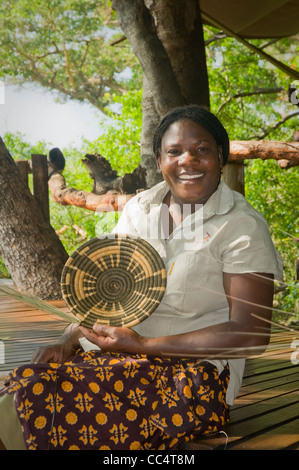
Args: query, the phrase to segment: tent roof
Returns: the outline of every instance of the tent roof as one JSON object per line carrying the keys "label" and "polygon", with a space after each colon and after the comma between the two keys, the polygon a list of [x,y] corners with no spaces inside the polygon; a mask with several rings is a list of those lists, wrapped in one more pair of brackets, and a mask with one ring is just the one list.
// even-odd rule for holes
{"label": "tent roof", "polygon": [[[299,32],[299,0],[199,0],[201,11],[208,14],[208,15],[236,33],[243,38],[276,38],[292,36]],[[209,24],[209,22],[203,18],[204,23]]]}

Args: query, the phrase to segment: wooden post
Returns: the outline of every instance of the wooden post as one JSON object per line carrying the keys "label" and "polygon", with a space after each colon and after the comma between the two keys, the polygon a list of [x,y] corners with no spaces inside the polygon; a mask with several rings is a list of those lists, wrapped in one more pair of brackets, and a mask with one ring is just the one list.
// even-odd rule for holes
{"label": "wooden post", "polygon": [[18,170],[22,178],[28,188],[28,176],[30,172],[30,168],[28,160],[17,160],[16,163]]}
{"label": "wooden post", "polygon": [[43,214],[46,221],[50,222],[49,203],[48,178],[48,168],[47,157],[46,155],[32,154],[31,156],[33,179],[33,193],[41,209]]}
{"label": "wooden post", "polygon": [[223,169],[223,173],[222,178],[225,183],[230,187],[230,189],[240,192],[243,195],[245,195],[244,174],[244,163],[242,162],[232,162],[226,164]]}

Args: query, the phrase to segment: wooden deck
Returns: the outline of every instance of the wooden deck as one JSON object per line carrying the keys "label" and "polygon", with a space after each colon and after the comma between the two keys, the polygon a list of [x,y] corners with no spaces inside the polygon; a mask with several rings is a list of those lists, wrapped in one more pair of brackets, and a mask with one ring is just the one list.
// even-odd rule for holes
{"label": "wooden deck", "polygon": [[276,331],[272,336],[269,348],[262,356],[248,359],[244,376],[243,385],[235,403],[230,412],[231,422],[224,430],[226,434],[219,433],[213,437],[201,439],[188,445],[185,449],[228,450],[299,450],[299,364],[291,362],[291,355],[299,357],[291,345],[296,340],[299,347],[299,332],[290,332]]}
{"label": "wooden deck", "polygon": [[[223,433],[188,444],[185,449],[194,450],[299,450],[299,331],[289,331],[276,328],[272,335],[270,346],[262,356],[247,360],[243,385],[235,405],[231,410],[231,423]],[[4,344],[5,361],[0,360],[0,384],[7,372],[18,365],[30,362],[32,354],[37,347],[55,340],[60,336],[67,324],[60,319],[49,315],[15,300],[0,295],[0,346]],[[54,302],[57,307],[67,310],[64,302],[58,301]]]}
{"label": "wooden deck", "polygon": [[[0,293],[0,386],[7,372],[16,367],[30,362],[33,353],[39,346],[46,345],[57,340],[61,335],[68,323],[53,315],[50,315],[19,301],[10,298]],[[54,301],[50,302],[57,307],[67,311],[68,309],[63,301]],[[13,286],[8,281],[9,287]],[[0,280],[2,283],[7,281]]]}

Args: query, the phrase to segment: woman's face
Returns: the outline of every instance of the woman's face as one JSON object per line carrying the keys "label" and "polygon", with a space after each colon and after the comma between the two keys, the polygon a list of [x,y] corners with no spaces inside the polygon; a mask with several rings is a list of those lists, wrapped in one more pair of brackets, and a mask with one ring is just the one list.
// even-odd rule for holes
{"label": "woman's face", "polygon": [[218,186],[221,174],[221,169],[223,165],[222,150],[221,146],[218,146],[214,138],[207,130],[197,123],[189,119],[175,122],[169,126],[162,139],[160,152],[158,160],[158,166],[164,179],[167,183],[170,189],[172,196],[172,202],[179,204],[204,204],[214,192]]}

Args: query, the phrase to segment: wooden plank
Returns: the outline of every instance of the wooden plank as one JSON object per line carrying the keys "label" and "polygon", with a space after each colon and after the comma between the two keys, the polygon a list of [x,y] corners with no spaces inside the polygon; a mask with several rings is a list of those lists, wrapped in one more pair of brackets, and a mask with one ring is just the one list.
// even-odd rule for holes
{"label": "wooden plank", "polygon": [[225,183],[233,190],[237,191],[243,195],[245,194],[244,183],[244,162],[229,162],[224,166],[223,170],[223,174],[222,178]]}
{"label": "wooden plank", "polygon": [[262,361],[257,361],[256,360],[257,364],[254,364],[249,368],[246,367],[244,374],[244,380],[246,379],[250,379],[251,377],[256,376],[275,370],[280,370],[291,367],[292,366],[291,362],[284,360],[286,359],[280,359],[282,360],[268,361],[270,360]]}
{"label": "wooden plank", "polygon": [[[0,338],[4,345],[4,354],[5,352],[4,364],[0,363],[0,372],[3,376],[9,371],[19,366],[30,362],[34,351],[40,346],[55,342],[61,335],[68,323],[54,315],[42,311],[24,303],[10,298],[9,299],[4,295],[0,295]],[[49,302],[62,310],[68,311],[65,302],[59,300]],[[5,280],[5,284],[10,283]]]}
{"label": "wooden plank", "polygon": [[299,398],[299,380],[291,385],[287,392],[285,392],[282,390],[275,389],[275,390],[272,396],[262,400],[261,399],[258,393],[254,395],[252,403],[247,403],[247,405],[239,408],[232,408],[230,413],[231,419],[231,423],[235,424],[238,422],[250,419],[254,416],[255,417],[261,416],[275,409],[282,409],[290,405],[290,404],[298,402]]}
{"label": "wooden plank", "polygon": [[285,424],[280,425],[273,428],[247,440],[244,440],[236,445],[229,446],[229,450],[282,450],[292,446],[295,444],[299,446],[299,436],[298,432],[299,426],[299,417]]}
{"label": "wooden plank", "polygon": [[275,387],[283,386],[291,382],[298,380],[298,370],[297,366],[293,365],[292,367],[286,369],[275,371],[270,372],[261,376],[256,377],[252,377],[250,383],[246,378],[238,396],[242,397],[251,393],[258,390],[259,392],[266,391]]}
{"label": "wooden plank", "polygon": [[30,171],[29,161],[27,160],[15,160],[17,167],[22,179],[28,188],[29,184],[29,178],[28,178]]}
{"label": "wooden plank", "polygon": [[[228,450],[246,450],[249,446],[250,439],[255,439],[255,445],[260,442],[258,450],[268,450],[269,441],[264,443],[257,438],[265,434],[270,436],[274,429],[283,426],[283,431],[287,434],[291,435],[295,433],[295,437],[289,440],[287,445],[290,445],[298,440],[298,429],[295,425],[295,431],[293,422],[298,420],[298,396],[294,403],[284,409],[283,414],[280,410],[272,410],[261,417],[255,417],[254,413],[251,419],[231,424],[225,428],[223,433],[218,433],[214,436],[201,438],[189,444],[185,449],[195,450],[200,449],[200,446],[204,446],[210,450],[223,450],[224,448]],[[272,448],[278,448],[278,444],[273,439]],[[252,444],[251,450],[255,447]]]}

